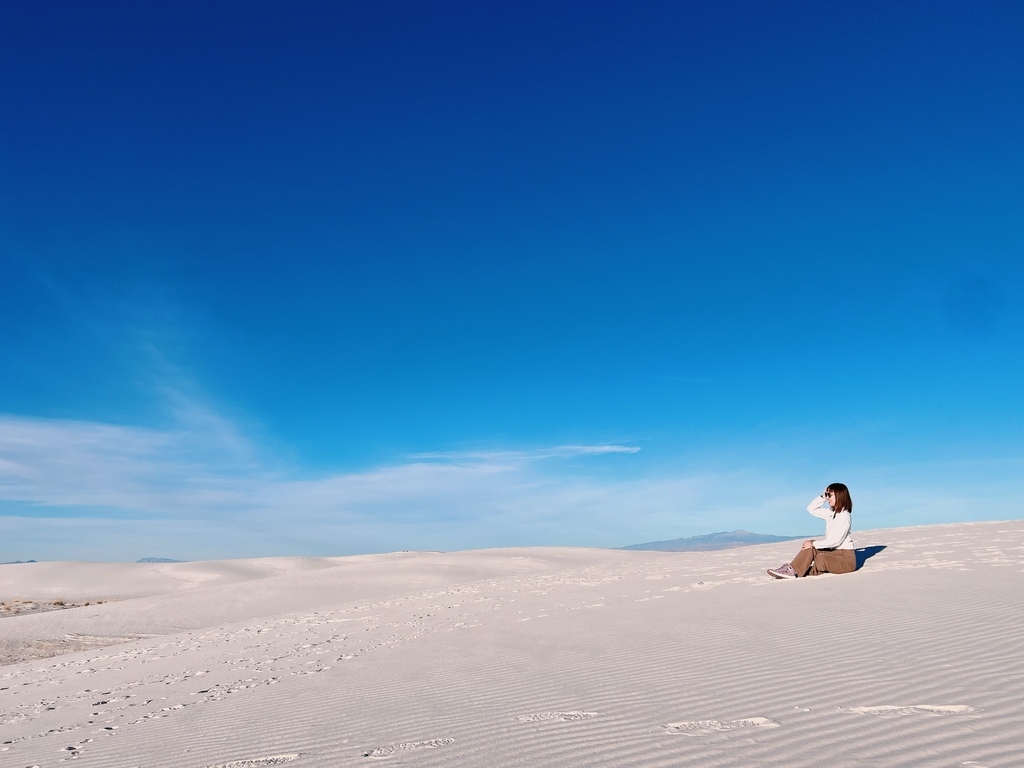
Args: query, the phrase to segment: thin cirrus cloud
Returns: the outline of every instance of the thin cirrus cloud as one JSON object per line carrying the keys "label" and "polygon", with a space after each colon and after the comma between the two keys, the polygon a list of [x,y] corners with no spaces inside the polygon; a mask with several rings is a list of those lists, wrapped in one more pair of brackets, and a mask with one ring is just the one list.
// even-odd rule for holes
{"label": "thin cirrus cloud", "polygon": [[492,483],[495,475],[517,473],[534,463],[549,459],[637,453],[638,447],[615,445],[567,445],[516,451],[441,452],[414,454],[407,463],[352,473],[344,473],[304,479],[261,465],[254,458],[259,450],[243,441],[238,430],[225,420],[193,406],[184,426],[166,430],[108,425],[89,422],[0,417],[0,499],[46,506],[105,507],[136,510],[142,513],[166,513],[219,502],[227,507],[243,504],[255,510],[297,499],[312,510],[328,510],[341,506],[451,494],[478,484]]}
{"label": "thin cirrus cloud", "polygon": [[[778,457],[770,464],[742,460],[689,472],[684,468],[661,474],[608,471],[631,466],[639,447],[615,444],[541,446],[517,450],[476,450],[420,453],[394,464],[355,471],[311,475],[293,467],[283,468],[230,420],[183,397],[176,408],[176,427],[161,429],[0,415],[0,559],[128,559],[157,555],[186,559],[289,555],[337,555],[405,549],[464,549],[529,545],[614,546],[739,528],[768,533],[815,534],[802,512],[810,484],[833,472],[791,461],[799,470],[780,470]],[[960,466],[953,464],[849,467],[842,476],[856,491],[859,528],[991,518],[995,500],[1007,498],[1007,487],[989,482],[967,494],[950,495],[940,479],[965,475],[1004,476],[1020,459]]]}
{"label": "thin cirrus cloud", "polygon": [[585,457],[612,454],[634,454],[640,451],[640,447],[610,444],[598,445],[566,445],[536,448],[528,450],[512,451],[489,450],[469,451],[426,452],[412,454],[410,458],[416,460],[439,460],[463,463],[490,463],[501,462],[515,464],[521,464],[532,461],[547,459]]}
{"label": "thin cirrus cloud", "polygon": [[46,533],[45,547],[60,551],[61,530],[88,554],[90,531],[110,544],[110,537],[130,534],[145,541],[145,530],[171,532],[181,550],[196,550],[188,541],[244,529],[244,535],[223,539],[224,551],[208,554],[221,557],[255,554],[293,554],[272,549],[289,540],[296,551],[333,548],[334,553],[428,547],[445,549],[527,543],[570,543],[592,520],[607,519],[637,505],[637,495],[643,495],[642,507],[657,507],[656,497],[679,496],[678,486],[664,495],[632,484],[597,480],[583,472],[569,474],[546,466],[564,459],[637,454],[639,447],[623,445],[568,445],[511,450],[422,453],[390,466],[309,476],[296,469],[280,469],[232,423],[212,411],[182,398],[176,409],[177,425],[166,430],[90,422],[0,416],[0,507],[8,545],[0,557],[29,557],[36,553],[7,552],[13,538]]}

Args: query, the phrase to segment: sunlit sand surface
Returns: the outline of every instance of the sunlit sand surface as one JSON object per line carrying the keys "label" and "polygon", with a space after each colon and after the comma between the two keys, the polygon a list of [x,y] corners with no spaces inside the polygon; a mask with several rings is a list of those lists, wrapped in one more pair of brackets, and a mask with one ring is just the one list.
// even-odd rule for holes
{"label": "sunlit sand surface", "polygon": [[0,566],[0,596],[9,604],[66,605],[0,617],[0,764],[7,768],[62,765],[160,768],[245,768],[286,764],[294,768],[363,765],[385,760],[395,766],[698,766],[851,768],[913,766],[992,768],[1022,765],[1024,735],[1024,521],[855,532],[857,544],[871,556],[856,574],[774,582],[763,572],[794,555],[794,542],[703,553],[661,553],[559,548],[156,564],[44,563]]}

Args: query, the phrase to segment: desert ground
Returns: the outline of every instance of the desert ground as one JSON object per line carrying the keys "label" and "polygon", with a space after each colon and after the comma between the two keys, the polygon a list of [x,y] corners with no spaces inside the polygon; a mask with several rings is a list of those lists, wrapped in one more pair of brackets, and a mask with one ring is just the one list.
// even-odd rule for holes
{"label": "desert ground", "polygon": [[0,767],[84,766],[162,768],[330,768],[387,762],[395,766],[648,767],[1010,768],[1024,763],[1024,521],[854,531],[863,565],[855,574],[775,582],[764,571],[792,557],[798,541],[713,552],[672,553],[563,548],[520,548],[447,553],[415,552],[332,558],[281,558],[184,563],[46,562],[0,566],[0,655]]}

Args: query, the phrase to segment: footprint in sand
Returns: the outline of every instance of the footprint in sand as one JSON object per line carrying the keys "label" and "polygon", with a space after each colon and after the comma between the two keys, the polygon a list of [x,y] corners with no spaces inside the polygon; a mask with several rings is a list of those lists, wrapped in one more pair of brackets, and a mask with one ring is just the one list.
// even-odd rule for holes
{"label": "footprint in sand", "polygon": [[853,713],[889,716],[900,716],[926,714],[931,715],[958,715],[971,713],[975,709],[966,705],[947,705],[943,706],[929,705],[915,705],[901,706],[883,705],[870,707],[853,707],[846,710]]}
{"label": "footprint in sand", "polygon": [[596,717],[599,713],[595,712],[575,711],[566,711],[562,712],[543,712],[515,717],[516,721],[525,722],[561,721],[566,722],[588,720]]}
{"label": "footprint in sand", "polygon": [[379,748],[363,753],[362,756],[371,758],[382,759],[390,758],[395,754],[400,751],[414,750],[426,748],[435,748],[447,745],[453,743],[454,739],[450,738],[442,738],[425,741],[408,743],[401,743]]}
{"label": "footprint in sand", "polygon": [[709,720],[688,721],[664,724],[661,729],[670,734],[677,735],[696,736],[738,729],[751,728],[776,728],[780,726],[779,722],[763,717],[755,717],[729,721]]}
{"label": "footprint in sand", "polygon": [[265,766],[279,765],[293,761],[299,758],[301,754],[295,753],[272,756],[244,759],[207,767],[210,768],[261,768]]}

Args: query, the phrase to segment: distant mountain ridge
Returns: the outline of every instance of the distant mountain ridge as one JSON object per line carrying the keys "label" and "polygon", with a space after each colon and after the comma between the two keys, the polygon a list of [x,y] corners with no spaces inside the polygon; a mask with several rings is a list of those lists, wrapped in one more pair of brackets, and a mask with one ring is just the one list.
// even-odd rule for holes
{"label": "distant mountain ridge", "polygon": [[176,563],[187,562],[185,561],[169,558],[151,557],[145,557],[147,558],[142,558],[136,561],[136,563]]}
{"label": "distant mountain ridge", "polygon": [[719,532],[708,534],[663,541],[658,541],[631,545],[618,548],[624,550],[659,551],[677,552],[686,551],[700,551],[719,550],[756,544],[769,543],[794,540],[802,537],[796,536],[782,536],[754,533],[743,530],[736,530],[729,532]]}

